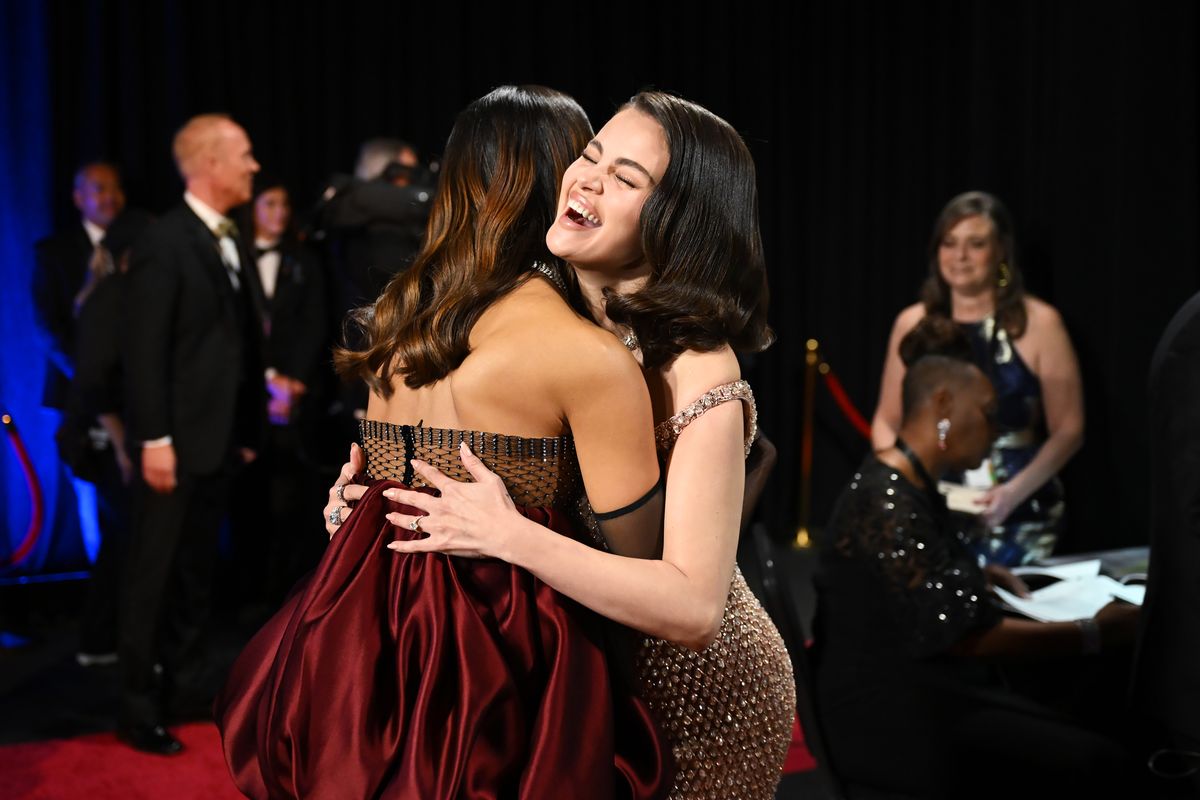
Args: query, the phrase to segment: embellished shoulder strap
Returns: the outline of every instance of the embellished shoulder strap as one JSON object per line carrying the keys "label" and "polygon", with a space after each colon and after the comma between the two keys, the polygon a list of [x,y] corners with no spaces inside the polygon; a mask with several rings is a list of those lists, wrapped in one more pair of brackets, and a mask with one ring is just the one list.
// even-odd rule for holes
{"label": "embellished shoulder strap", "polygon": [[739,400],[745,402],[749,422],[747,435],[745,441],[745,451],[748,456],[752,444],[757,435],[757,415],[755,399],[748,383],[744,380],[739,380],[715,387],[706,392],[673,416],[658,424],[655,429],[656,445],[661,454],[669,451],[684,428],[711,409],[731,400]]}

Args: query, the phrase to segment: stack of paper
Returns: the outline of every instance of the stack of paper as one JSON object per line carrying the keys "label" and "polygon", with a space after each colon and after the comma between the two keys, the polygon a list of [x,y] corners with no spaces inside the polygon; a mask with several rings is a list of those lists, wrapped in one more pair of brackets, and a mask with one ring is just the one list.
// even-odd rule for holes
{"label": "stack of paper", "polygon": [[1058,579],[1055,583],[1032,592],[1030,598],[1022,598],[997,586],[994,590],[1004,603],[1013,610],[1033,619],[1048,622],[1061,622],[1094,617],[1097,612],[1115,598],[1140,606],[1144,599],[1145,587],[1140,585],[1126,585],[1099,573],[1100,560],[1094,560],[1047,567],[1025,567],[1012,570],[1017,575],[1045,575]]}

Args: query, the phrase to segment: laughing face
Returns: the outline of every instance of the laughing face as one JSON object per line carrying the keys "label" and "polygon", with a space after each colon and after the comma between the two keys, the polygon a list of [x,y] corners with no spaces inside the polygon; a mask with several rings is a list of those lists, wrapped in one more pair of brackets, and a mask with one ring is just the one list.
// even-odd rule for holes
{"label": "laughing face", "polygon": [[661,180],[669,161],[667,141],[661,126],[651,117],[636,109],[625,109],[616,114],[597,134],[580,156],[564,173],[558,205],[558,216],[545,237],[549,251],[580,269],[632,276],[646,267],[642,250],[639,220],[644,201]]}

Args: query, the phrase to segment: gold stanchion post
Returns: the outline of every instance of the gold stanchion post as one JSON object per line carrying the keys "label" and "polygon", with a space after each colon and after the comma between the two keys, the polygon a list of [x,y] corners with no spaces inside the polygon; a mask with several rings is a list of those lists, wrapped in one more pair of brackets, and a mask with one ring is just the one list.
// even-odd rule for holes
{"label": "gold stanchion post", "polygon": [[817,371],[821,361],[819,353],[819,342],[815,339],[808,339],[806,345],[802,429],[801,445],[799,522],[794,542],[795,547],[806,548],[812,545],[809,529],[811,506],[811,481],[815,392]]}

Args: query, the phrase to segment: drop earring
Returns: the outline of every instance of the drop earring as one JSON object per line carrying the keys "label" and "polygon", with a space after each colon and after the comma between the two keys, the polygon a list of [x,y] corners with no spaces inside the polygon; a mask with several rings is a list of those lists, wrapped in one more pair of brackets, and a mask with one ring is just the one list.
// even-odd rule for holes
{"label": "drop earring", "polygon": [[944,452],[947,448],[947,439],[951,424],[949,418],[942,418],[937,423],[938,448]]}
{"label": "drop earring", "polygon": [[1002,289],[1008,287],[1011,281],[1011,271],[1006,262],[1000,262],[998,269],[997,286]]}

